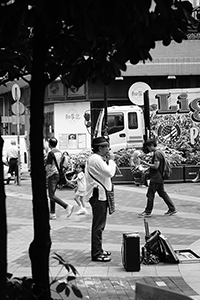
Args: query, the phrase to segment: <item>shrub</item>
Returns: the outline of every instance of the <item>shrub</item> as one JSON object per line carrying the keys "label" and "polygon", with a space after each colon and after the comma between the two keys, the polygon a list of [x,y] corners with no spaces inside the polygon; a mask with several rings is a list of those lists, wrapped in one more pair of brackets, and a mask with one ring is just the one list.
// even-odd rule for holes
{"label": "shrub", "polygon": [[[50,300],[44,296],[44,292],[41,286],[35,285],[32,278],[22,277],[24,278],[19,278],[15,277],[11,274],[7,274],[7,300]],[[55,255],[53,258],[57,260],[61,266],[61,268],[57,276],[51,281],[50,286],[51,291],[59,295],[59,300],[64,298],[60,295],[63,291],[67,297],[69,297],[71,290],[77,298],[83,298],[82,294],[78,287],[74,283],[78,272],[74,266],[67,262],[58,254],[54,253]],[[60,278],[59,275],[63,268],[65,268],[67,272],[67,276]],[[55,290],[51,289],[56,283]],[[58,298],[51,298],[51,300],[58,300]],[[62,279],[64,281],[59,281]]]}

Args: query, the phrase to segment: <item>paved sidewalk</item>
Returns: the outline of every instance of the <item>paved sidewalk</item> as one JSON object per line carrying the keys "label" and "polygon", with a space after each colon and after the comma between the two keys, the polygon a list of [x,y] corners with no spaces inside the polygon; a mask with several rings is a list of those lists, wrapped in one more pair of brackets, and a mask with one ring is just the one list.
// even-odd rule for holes
{"label": "paved sidewalk", "polygon": [[[79,207],[75,206],[75,211],[68,220],[62,207],[56,207],[57,220],[51,220],[51,232],[52,244],[50,260],[50,269],[52,276],[56,276],[61,268],[52,256],[56,252],[76,267],[79,273],[77,284],[86,299],[134,299],[135,282],[138,281],[168,289],[187,295],[194,299],[200,300],[200,263],[191,263],[174,265],[162,264],[150,266],[141,265],[141,270],[137,272],[126,272],[122,265],[121,254],[122,234],[126,232],[139,232],[141,247],[144,243],[144,228],[143,219],[137,219],[137,213],[142,212],[146,203],[146,188],[135,187],[134,185],[115,185],[116,201],[116,212],[112,216],[108,216],[106,229],[103,235],[104,249],[112,251],[112,262],[106,263],[92,262],[90,258],[90,238],[91,216],[90,206],[86,204],[89,212],[86,216],[75,215]],[[168,217],[163,215],[166,210],[165,204],[158,196],[155,200],[155,206],[152,217],[148,219],[151,232],[158,229],[168,238],[174,249],[191,249],[200,255],[200,188],[199,184],[187,183],[179,184],[166,184],[166,189],[170,194],[178,209],[177,215]],[[20,187],[14,184],[6,185],[8,230],[8,271],[17,276],[31,276],[30,263],[28,255],[28,247],[33,238],[32,203],[30,178],[22,179]],[[75,204],[73,199],[74,193],[69,189],[63,189],[56,193],[64,200],[71,204]],[[70,295],[69,299],[78,299]],[[62,270],[61,275],[66,273]]]}

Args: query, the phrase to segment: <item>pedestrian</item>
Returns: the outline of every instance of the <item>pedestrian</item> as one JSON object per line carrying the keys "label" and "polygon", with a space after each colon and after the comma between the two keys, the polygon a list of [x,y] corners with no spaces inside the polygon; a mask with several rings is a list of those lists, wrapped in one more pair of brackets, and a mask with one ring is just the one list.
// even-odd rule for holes
{"label": "pedestrian", "polygon": [[57,144],[57,138],[53,137],[49,139],[49,146],[50,150],[48,153],[46,163],[46,174],[47,178],[48,190],[50,201],[50,219],[56,219],[55,209],[56,203],[63,207],[66,211],[67,218],[68,217],[70,217],[73,211],[74,206],[66,203],[55,195],[55,194],[59,179],[59,172],[57,166],[58,165],[59,167],[61,159],[63,153],[56,148]]}
{"label": "pedestrian", "polygon": [[6,158],[9,166],[7,177],[7,184],[9,184],[12,176],[13,176],[13,172],[15,176],[15,182],[16,182],[18,175],[18,147],[16,146],[16,142],[15,140],[11,140],[11,145],[7,150]]}
{"label": "pedestrian", "polygon": [[132,156],[131,157],[130,161],[131,167],[131,171],[133,175],[134,182],[136,186],[146,186],[147,188],[148,184],[147,180],[148,178],[148,167],[144,166],[141,162],[140,156],[140,152],[141,151],[137,150],[135,151],[134,151]]}
{"label": "pedestrian", "polygon": [[44,162],[46,165],[46,162],[49,150],[48,143],[44,138],[43,140],[43,148]]}
{"label": "pedestrian", "polygon": [[164,201],[168,207],[168,211],[164,214],[169,216],[173,215],[177,213],[177,211],[174,204],[164,188],[164,181],[162,173],[163,175],[165,161],[165,157],[163,152],[159,150],[157,150],[157,143],[155,139],[148,139],[145,144],[145,145],[150,153],[151,151],[153,154],[151,163],[146,163],[148,162],[143,161],[143,164],[145,164],[149,167],[149,171],[150,181],[146,196],[147,196],[147,204],[145,209],[143,213],[138,214],[138,217],[151,217],[152,210],[153,210],[155,194],[157,192],[158,194]]}
{"label": "pedestrian", "polygon": [[70,156],[68,152],[66,151],[64,151],[62,155],[63,163],[62,161],[62,166],[64,169],[64,171],[67,171],[69,169],[70,163]]}
{"label": "pedestrian", "polygon": [[85,164],[83,163],[79,163],[75,168],[75,174],[72,178],[71,180],[66,180],[71,184],[75,184],[77,185],[75,189],[75,195],[74,199],[80,208],[77,212],[77,215],[86,214],[87,214],[87,210],[85,206],[84,200],[84,196],[86,191],[86,187],[85,168]]}
{"label": "pedestrian", "polygon": [[109,152],[109,144],[105,137],[99,137],[93,139],[92,143],[92,147],[93,153],[89,158],[86,167],[86,195],[92,208],[92,218],[91,241],[91,255],[92,261],[107,262],[111,260],[111,252],[103,250],[102,245],[102,234],[105,228],[107,215],[108,203],[105,190],[103,186],[109,191],[113,190],[112,189],[112,184],[111,179],[115,174],[116,169],[116,165],[114,161],[114,155]]}

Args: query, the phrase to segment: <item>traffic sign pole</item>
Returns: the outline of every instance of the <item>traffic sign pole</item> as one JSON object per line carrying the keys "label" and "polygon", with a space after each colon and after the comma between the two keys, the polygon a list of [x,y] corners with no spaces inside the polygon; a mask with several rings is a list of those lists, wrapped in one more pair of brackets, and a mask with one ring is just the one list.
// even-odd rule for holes
{"label": "traffic sign pole", "polygon": [[18,149],[18,169],[17,184],[19,185],[21,184],[20,169],[21,163],[20,159],[21,161],[20,152],[20,118],[19,103],[19,98],[17,96],[17,89],[15,89],[16,100],[18,105],[16,106],[18,107],[17,112],[17,133]]}
{"label": "traffic sign pole", "polygon": [[20,151],[20,105],[19,101],[21,96],[21,92],[19,86],[16,84],[15,83],[12,87],[12,95],[15,102],[16,100],[17,106],[16,112],[17,122],[17,133],[18,151],[18,163],[17,180],[17,184],[19,185],[21,184],[20,169],[21,164]]}

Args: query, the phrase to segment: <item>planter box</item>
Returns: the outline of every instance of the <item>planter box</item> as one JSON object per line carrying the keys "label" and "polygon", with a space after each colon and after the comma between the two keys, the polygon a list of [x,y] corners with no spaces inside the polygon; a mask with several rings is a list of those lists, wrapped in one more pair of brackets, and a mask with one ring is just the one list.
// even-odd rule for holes
{"label": "planter box", "polygon": [[129,167],[121,167],[119,168],[118,168],[115,175],[112,180],[114,184],[124,184],[133,183],[133,176],[131,172],[131,168]]}
{"label": "planter box", "polygon": [[[194,165],[179,165],[181,166],[172,167],[172,174],[170,178],[164,181],[166,182],[164,183],[189,182],[196,177],[200,168],[200,166]],[[117,171],[115,176],[113,178],[113,183],[116,184],[127,184],[134,183],[133,178],[133,176],[131,172],[131,168],[129,167],[119,167]]]}
{"label": "planter box", "polygon": [[185,182],[189,182],[194,179],[197,175],[199,171],[200,167],[198,164],[198,166],[196,165],[186,165],[185,164],[184,173]]}
{"label": "planter box", "polygon": [[172,174],[170,178],[164,181],[164,182],[168,183],[167,182],[169,183],[178,182],[184,182],[184,178],[185,178],[184,174],[184,170],[185,166],[175,166],[177,167],[172,167]]}

